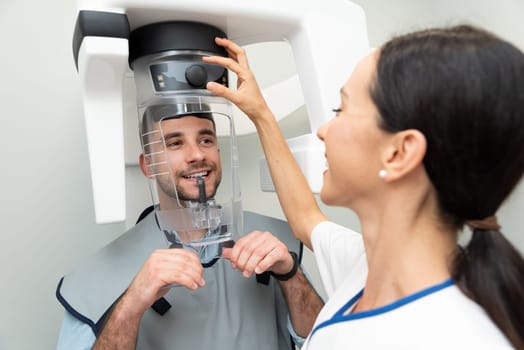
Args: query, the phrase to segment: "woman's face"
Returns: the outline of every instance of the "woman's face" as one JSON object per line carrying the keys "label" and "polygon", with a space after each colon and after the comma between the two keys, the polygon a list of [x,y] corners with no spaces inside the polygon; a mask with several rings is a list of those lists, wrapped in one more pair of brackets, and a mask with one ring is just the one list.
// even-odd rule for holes
{"label": "woman's face", "polygon": [[318,130],[317,135],[325,144],[325,153],[327,168],[323,175],[323,186],[321,192],[321,200],[327,204],[348,207],[354,207],[355,201],[372,195],[379,180],[378,173],[381,168],[380,153],[381,143],[384,138],[385,133],[378,128],[377,123],[378,112],[369,95],[370,85],[375,72],[377,53],[372,53],[360,62],[356,67],[350,78],[340,91],[341,101],[336,116]]}

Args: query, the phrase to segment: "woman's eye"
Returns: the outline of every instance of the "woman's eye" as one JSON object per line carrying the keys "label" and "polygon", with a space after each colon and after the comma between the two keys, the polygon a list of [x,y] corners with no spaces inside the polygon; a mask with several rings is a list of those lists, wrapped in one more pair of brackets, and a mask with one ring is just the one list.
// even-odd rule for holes
{"label": "woman's eye", "polygon": [[341,112],[343,110],[340,108],[336,108],[331,110],[337,114]]}

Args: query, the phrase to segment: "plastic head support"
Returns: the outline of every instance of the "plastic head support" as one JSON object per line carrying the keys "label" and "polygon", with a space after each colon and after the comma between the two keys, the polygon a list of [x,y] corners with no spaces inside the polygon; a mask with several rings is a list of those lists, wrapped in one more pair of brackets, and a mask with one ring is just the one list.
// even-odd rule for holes
{"label": "plastic head support", "polygon": [[[305,101],[312,133],[289,141],[291,149],[302,168],[313,191],[318,191],[321,185],[321,173],[318,169],[324,166],[323,150],[315,135],[315,130],[332,116],[330,110],[339,104],[339,90],[360,58],[369,52],[365,18],[361,8],[347,0],[306,1],[298,0],[273,0],[257,1],[231,0],[185,0],[181,1],[161,0],[157,1],[135,0],[80,0],[78,17],[73,46],[83,90],[83,98],[97,223],[120,221],[125,220],[125,176],[124,169],[122,101],[124,76],[128,73],[129,52],[128,47],[129,34],[133,29],[153,23],[169,21],[189,21],[209,24],[223,31],[228,37],[241,45],[273,41],[287,41],[293,52],[298,77],[284,82],[284,94],[279,86],[267,88],[268,103],[279,115],[279,111],[289,112],[297,108]],[[209,72],[201,67],[185,68],[187,84],[198,87]]]}
{"label": "plastic head support", "polygon": [[[161,99],[155,99],[141,108],[139,113],[141,117],[140,125],[143,150],[140,164],[148,179],[158,224],[165,234],[169,245],[183,247],[196,251],[204,262],[220,256],[222,247],[239,238],[243,233],[240,187],[238,179],[238,160],[236,154],[236,142],[229,103],[220,98],[207,96],[171,94]],[[218,129],[223,135],[227,133],[230,137],[216,137]],[[220,152],[221,148],[227,152]]]}
{"label": "plastic head support", "polygon": [[[233,120],[229,101],[212,95],[204,88],[207,81],[215,81],[227,86],[227,72],[223,67],[202,63],[202,55],[226,55],[225,50],[215,44],[214,37],[226,35],[217,28],[203,23],[183,21],[170,21],[149,24],[132,31],[129,42],[130,51],[129,62],[134,72],[142,150],[140,165],[148,179],[158,224],[166,236],[168,245],[194,250],[205,263],[220,256],[222,246],[229,245],[243,233],[240,188],[237,172],[238,162]],[[223,136],[219,142],[217,135],[218,129]],[[221,146],[225,146],[226,152],[220,152]]]}

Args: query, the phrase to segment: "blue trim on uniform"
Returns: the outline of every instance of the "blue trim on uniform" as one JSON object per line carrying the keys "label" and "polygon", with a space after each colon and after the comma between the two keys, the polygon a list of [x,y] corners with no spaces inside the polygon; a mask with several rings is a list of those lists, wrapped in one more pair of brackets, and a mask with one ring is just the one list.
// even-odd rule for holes
{"label": "blue trim on uniform", "polygon": [[60,303],[65,309],[68,312],[76,318],[82,322],[88,325],[92,329],[94,334],[98,334],[96,332],[96,324],[90,319],[81,314],[72,307],[65,299],[61,294],[60,291],[64,278],[63,276],[60,280],[55,293],[56,297]]}
{"label": "blue trim on uniform", "polygon": [[343,317],[344,312],[350,308],[358,299],[360,299],[363,293],[364,289],[363,289],[359,292],[345,304],[335,313],[333,317]]}
{"label": "blue trim on uniform", "polygon": [[80,321],[88,325],[92,329],[94,336],[98,337],[102,330],[106,320],[114,306],[121,296],[115,300],[111,306],[107,309],[96,323],[90,319],[80,313],[73,308],[66,300],[62,295],[60,291],[63,281],[65,277],[62,277],[57,287],[56,292],[56,297],[65,310]]}
{"label": "blue trim on uniform", "polygon": [[[139,216],[135,224],[137,224],[144,219],[152,212],[154,211],[154,206],[152,205],[143,210]],[[157,220],[157,224],[158,226],[158,222]],[[156,217],[155,218],[156,220]]]}
{"label": "blue trim on uniform", "polygon": [[213,266],[213,265],[221,258],[217,257],[215,258],[210,261],[206,263],[202,263],[200,264],[204,267],[202,268],[208,268]]}
{"label": "blue trim on uniform", "polygon": [[321,323],[312,330],[310,338],[319,330],[326,327],[337,323],[375,316],[391,311],[428,295],[436,292],[453,285],[453,279],[449,279],[434,286],[430,287],[398,300],[390,304],[374,309],[353,314],[344,315],[344,312],[356,302],[363,294],[363,289],[353,297],[334,314],[332,318]]}

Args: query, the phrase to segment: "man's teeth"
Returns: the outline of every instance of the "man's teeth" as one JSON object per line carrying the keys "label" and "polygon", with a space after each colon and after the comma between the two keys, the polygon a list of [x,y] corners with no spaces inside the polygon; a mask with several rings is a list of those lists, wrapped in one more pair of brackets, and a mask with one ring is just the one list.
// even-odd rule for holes
{"label": "man's teeth", "polygon": [[201,172],[193,174],[186,176],[183,177],[187,178],[194,178],[198,177],[207,176],[208,174],[208,172],[206,171],[202,172]]}

